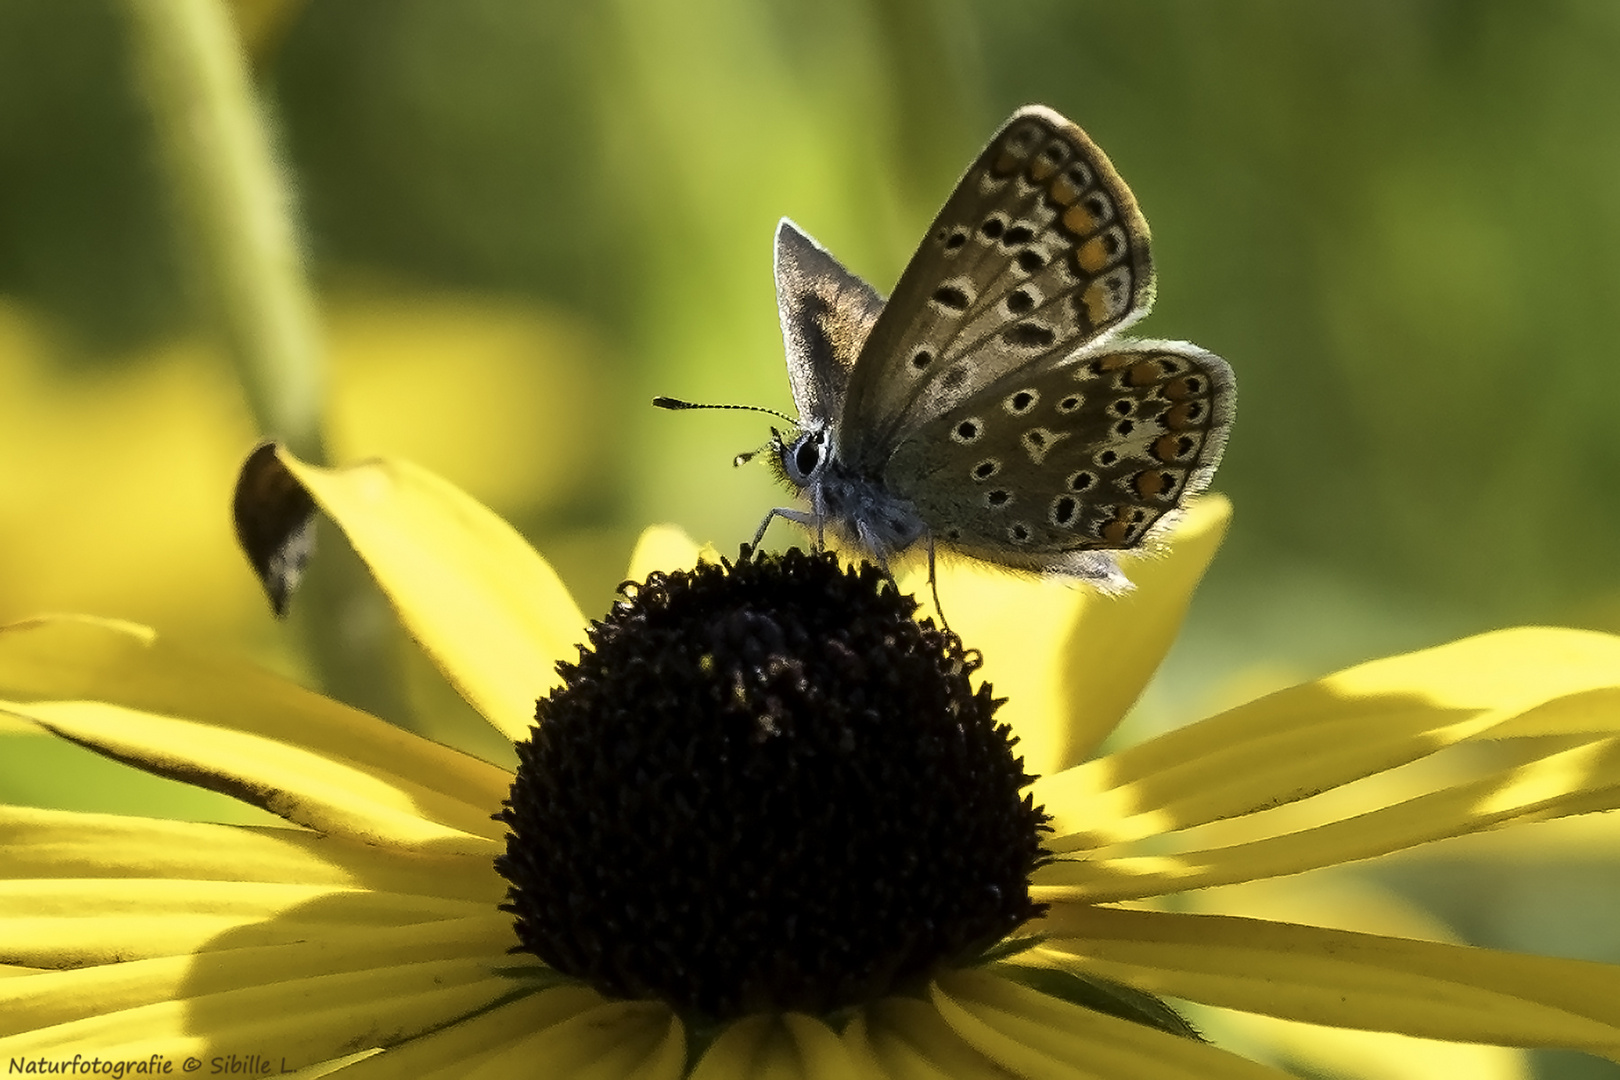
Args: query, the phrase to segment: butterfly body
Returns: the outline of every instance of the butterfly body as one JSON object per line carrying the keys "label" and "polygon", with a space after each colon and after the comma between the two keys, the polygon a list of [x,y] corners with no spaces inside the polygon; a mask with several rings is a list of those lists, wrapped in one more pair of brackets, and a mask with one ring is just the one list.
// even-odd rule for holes
{"label": "butterfly body", "polygon": [[845,544],[856,546],[884,561],[890,555],[904,550],[930,535],[927,523],[910,500],[894,491],[884,478],[860,474],[837,457],[827,427],[802,428],[791,441],[776,447],[780,472],[789,484],[805,492],[812,507],[807,515],[781,508],[772,514],[788,517],[820,530],[830,527]]}
{"label": "butterfly body", "polygon": [[780,508],[771,513],[831,534],[881,561],[923,543],[1005,566],[1085,579],[1110,591],[1128,586],[1111,553],[1151,545],[1171,523],[1184,500],[1209,484],[1234,414],[1235,385],[1229,368],[1218,356],[1184,342],[1128,340],[1118,333],[1148,312],[1155,291],[1147,226],[1129,190],[1082,130],[1052,110],[1033,105],[1014,114],[959,182],[887,301],[785,218],[777,229],[775,275],[791,388],[799,413],[798,430],[771,443],[778,472],[808,501],[808,510]]}

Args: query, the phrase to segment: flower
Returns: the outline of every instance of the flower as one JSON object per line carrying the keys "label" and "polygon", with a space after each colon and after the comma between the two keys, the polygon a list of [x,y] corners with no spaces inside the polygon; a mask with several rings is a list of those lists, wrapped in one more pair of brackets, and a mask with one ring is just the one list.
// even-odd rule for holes
{"label": "flower", "polygon": [[[592,631],[547,565],[499,519],[442,481],[400,462],[317,470],[280,453],[286,473],[344,529],[410,631],[468,701],[515,743],[528,741],[537,699],[566,744],[525,743],[526,764],[584,753],[585,770],[536,781],[427,741],[245,665],[193,653],[140,626],[83,618],[38,619],[0,631],[0,709],[123,762],[239,797],[284,819],[285,826],[243,827],[4,807],[0,939],[0,1054],[26,1073],[94,1061],[102,1071],[427,1077],[929,1076],[1258,1077],[1283,1073],[1200,1040],[1156,995],[1322,1024],[1468,1042],[1571,1047],[1620,1056],[1620,968],[1150,905],[1179,892],[1371,857],[1446,836],[1607,808],[1620,801],[1615,706],[1620,699],[1620,640],[1555,628],[1505,631],[1352,668],[1100,757],[1093,752],[1153,670],[1226,523],[1225,503],[1213,498],[1194,508],[1163,558],[1133,567],[1138,592],[1120,602],[1030,583],[996,585],[989,604],[973,574],[942,574],[953,627],[984,650],[981,686],[968,685],[977,659],[931,628],[874,630],[900,600],[874,576],[792,561],[845,621],[792,623],[806,596],[774,607],[765,570],[653,576]],[[693,958],[625,956],[671,939],[595,916],[548,944],[545,923],[589,893],[534,898],[556,866],[513,866],[560,796],[600,796],[590,814],[630,808],[580,845],[594,874],[629,865],[631,854],[602,840],[666,827],[650,811],[696,804],[680,776],[644,771],[645,791],[602,773],[639,720],[711,722],[729,701],[763,746],[789,726],[836,714],[850,740],[891,735],[857,721],[960,716],[988,786],[963,773],[882,771],[870,791],[896,790],[873,820],[896,867],[959,856],[954,835],[909,848],[892,820],[932,786],[960,831],[991,820],[1022,822],[993,844],[1028,882],[994,885],[1008,903],[929,952],[905,944],[845,983],[751,982],[749,993],[682,993],[666,976]],[[1197,844],[1223,822],[1277,823],[1279,812],[1440,750],[1489,740],[1519,748],[1519,760],[1401,802],[1237,842]],[[765,829],[771,872],[800,869],[791,813],[751,822],[746,799],[731,805],[740,830]],[[695,551],[669,531],[651,530],[632,559],[632,578],[695,562]],[[711,837],[663,834],[663,854],[702,887]],[[910,694],[921,674],[885,677],[890,637],[936,690],[868,710],[857,695]],[[738,676],[713,709],[692,709],[687,677],[706,668]],[[642,896],[670,908],[691,901],[650,879]],[[714,946],[755,939],[742,925],[714,927]],[[693,623],[669,613],[689,601],[713,617]],[[586,746],[593,720],[618,742]],[[585,963],[565,952],[594,933]]]}

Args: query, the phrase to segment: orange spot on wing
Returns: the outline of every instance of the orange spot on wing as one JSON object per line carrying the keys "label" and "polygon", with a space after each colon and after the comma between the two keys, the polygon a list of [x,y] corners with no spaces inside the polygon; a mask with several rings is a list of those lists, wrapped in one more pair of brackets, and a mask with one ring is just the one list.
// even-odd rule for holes
{"label": "orange spot on wing", "polygon": [[1133,481],[1133,486],[1139,496],[1146,498],[1156,497],[1164,492],[1170,484],[1167,474],[1150,470],[1138,474]]}
{"label": "orange spot on wing", "polygon": [[[1114,319],[1117,313],[1111,292],[1101,281],[1092,284],[1081,297],[1087,311],[1088,317],[1094,326],[1100,325]],[[1123,361],[1115,367],[1124,366]]]}
{"label": "orange spot on wing", "polygon": [[1024,158],[1008,150],[1003,150],[997,157],[991,169],[997,174],[1004,176],[1017,171],[1021,165]]}
{"label": "orange spot on wing", "polygon": [[1182,401],[1192,397],[1194,392],[1188,378],[1184,376],[1167,381],[1160,390],[1160,395],[1168,400],[1177,401]]}
{"label": "orange spot on wing", "polygon": [[1132,366],[1127,376],[1126,381],[1130,386],[1137,387],[1151,386],[1159,378],[1161,373],[1157,365],[1149,361],[1143,361]]}
{"label": "orange spot on wing", "polygon": [[1203,415],[1203,409],[1196,402],[1184,402],[1166,411],[1161,418],[1165,426],[1172,430],[1180,430],[1191,426],[1195,421],[1195,417]]}
{"label": "orange spot on wing", "polygon": [[1155,440],[1150,451],[1156,459],[1166,463],[1174,462],[1184,454],[1182,447],[1184,437],[1170,434],[1166,434]]}
{"label": "orange spot on wing", "polygon": [[1076,185],[1071,177],[1066,173],[1055,179],[1049,190],[1049,195],[1054,202],[1063,207],[1068,207],[1075,203],[1083,192],[1082,188]]}
{"label": "orange spot on wing", "polygon": [[1106,268],[1110,261],[1110,252],[1104,236],[1100,235],[1093,238],[1078,248],[1075,255],[1076,261],[1082,270],[1088,273],[1097,273]]}
{"label": "orange spot on wing", "polygon": [[1089,234],[1097,229],[1098,221],[1084,206],[1077,204],[1068,207],[1063,214],[1061,220],[1063,227],[1073,235],[1077,237]]}

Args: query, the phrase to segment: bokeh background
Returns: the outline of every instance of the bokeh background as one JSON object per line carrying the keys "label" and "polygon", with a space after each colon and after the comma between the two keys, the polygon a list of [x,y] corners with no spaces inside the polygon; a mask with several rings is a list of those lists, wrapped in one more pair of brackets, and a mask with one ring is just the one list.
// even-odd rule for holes
{"label": "bokeh background", "polygon": [[[1161,298],[1143,333],[1194,340],[1231,360],[1240,388],[1237,428],[1215,486],[1235,500],[1236,521],[1167,669],[1132,721],[1146,731],[1347,663],[1501,626],[1546,622],[1620,631],[1620,368],[1614,348],[1620,257],[1620,7],[1604,0],[1422,0],[1331,5],[1075,0],[612,0],[348,0],[307,4],[243,1],[237,8],[320,304],[330,382],[327,435],[335,460],[401,454],[443,474],[514,521],[558,567],[588,613],[605,609],[639,530],[664,520],[731,551],[781,497],[764,469],[729,464],[766,437],[765,417],[655,412],[653,394],[789,408],[770,269],[772,228],[787,214],[885,292],[958,175],[1005,115],[1027,101],[1050,103],[1088,129],[1133,187],[1153,229]],[[293,631],[274,624],[232,540],[227,507],[234,471],[258,434],[186,262],[147,104],[136,87],[123,6],[108,0],[7,0],[0,4],[0,622],[46,610],[79,610],[131,619],[313,677]],[[1367,877],[1471,942],[1620,961],[1615,847],[1594,843],[1519,855],[1511,873],[1458,854]],[[64,793],[57,771],[91,764],[17,752],[0,769],[0,798],[83,806],[102,796]],[[438,734],[457,706],[401,641],[397,720]],[[1620,1070],[1577,1055],[1531,1054],[1533,1076],[1612,1077]]]}

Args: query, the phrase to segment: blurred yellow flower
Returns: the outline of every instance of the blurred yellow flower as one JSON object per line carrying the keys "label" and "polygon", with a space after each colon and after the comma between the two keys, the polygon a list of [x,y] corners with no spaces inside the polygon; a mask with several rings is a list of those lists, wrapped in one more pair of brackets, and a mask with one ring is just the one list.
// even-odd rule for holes
{"label": "blurred yellow flower", "polygon": [[[1620,698],[1620,640],[1554,628],[1506,631],[1349,669],[1098,758],[1090,754],[1151,674],[1227,522],[1227,504],[1212,497],[1191,511],[1164,557],[1132,568],[1140,588],[1121,603],[1027,581],[981,590],[974,572],[945,568],[940,585],[955,627],[978,648],[1035,769],[1052,770],[1028,788],[1054,825],[1041,842],[1055,857],[1029,875],[1029,896],[1047,910],[984,951],[935,964],[918,981],[888,987],[870,971],[843,974],[881,989],[833,1010],[696,1015],[652,994],[617,999],[521,952],[501,900],[516,901],[494,864],[523,857],[494,813],[519,800],[510,771],[429,742],[248,666],[192,653],[137,625],[74,617],[27,622],[0,632],[0,708],[134,766],[228,793],[281,817],[286,825],[237,827],[6,807],[0,817],[8,857],[0,870],[0,1055],[14,1062],[157,1061],[355,1076],[869,1076],[1278,1077],[1281,1071],[1196,1039],[1150,994],[1316,1024],[1464,1043],[1569,1047],[1620,1057],[1620,968],[1252,918],[1156,910],[1150,904],[1189,889],[1276,877],[1502,825],[1614,807],[1620,787],[1614,702]],[[395,461],[319,470],[282,455],[281,462],[347,534],[412,634],[471,705],[511,741],[531,740],[535,702],[557,690],[588,624],[549,566],[495,515],[432,474]],[[1486,740],[1523,742],[1518,760],[1402,801],[1232,843],[1199,842],[1224,822],[1248,822],[1443,750]],[[722,625],[758,662],[735,670],[738,700],[761,702],[760,739],[812,720],[750,696],[750,679],[860,711],[840,694],[870,691],[860,651],[838,637],[830,654],[850,657],[849,681],[821,677],[792,650],[794,610],[771,607],[767,590]],[[652,530],[632,558],[631,577],[697,562],[696,549],[670,531]],[[677,592],[673,577],[655,577],[620,605],[650,625]],[[637,687],[652,722],[663,667],[637,661],[600,685]],[[684,811],[683,778],[649,773],[644,783],[673,821]],[[991,811],[934,782],[940,805],[975,825]],[[591,631],[594,655],[638,633],[634,619]],[[618,955],[632,927],[585,950],[631,967],[647,958]],[[892,852],[896,866],[949,860],[937,847]],[[693,835],[671,853],[696,859],[713,838]],[[638,790],[606,791],[606,804],[649,805]],[[705,952],[670,958],[671,971],[703,968]],[[656,880],[646,887],[665,907],[684,904]],[[737,928],[716,925],[707,940],[718,950]],[[703,700],[678,698],[668,707],[708,713]]]}
{"label": "blurred yellow flower", "polygon": [[[255,432],[235,382],[218,352],[193,340],[91,362],[80,372],[64,371],[63,350],[39,319],[15,305],[0,303],[0,556],[0,620],[10,621],[46,610],[90,610],[167,628],[169,632],[258,651],[266,644],[262,601],[243,569],[221,501]],[[592,443],[583,434],[600,420],[602,347],[574,317],[540,307],[433,295],[350,297],[334,300],[325,316],[330,330],[330,442],[346,458],[396,454],[427,463],[509,515],[529,515],[577,497]]]}

